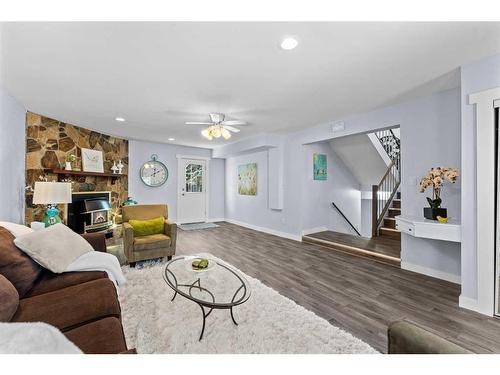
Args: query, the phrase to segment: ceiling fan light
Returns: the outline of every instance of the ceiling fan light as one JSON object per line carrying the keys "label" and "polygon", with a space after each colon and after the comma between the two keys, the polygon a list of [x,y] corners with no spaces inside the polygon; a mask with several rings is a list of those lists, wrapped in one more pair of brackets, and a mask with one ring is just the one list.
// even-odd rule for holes
{"label": "ceiling fan light", "polygon": [[231,138],[231,134],[227,129],[223,128],[222,127],[221,133],[223,138],[227,140],[227,139]]}
{"label": "ceiling fan light", "polygon": [[201,131],[202,136],[208,139],[208,140],[212,140],[213,138],[209,129],[209,128],[205,129]]}
{"label": "ceiling fan light", "polygon": [[222,134],[220,127],[216,126],[215,128],[214,126],[211,132],[213,136],[213,137],[218,138],[220,138]]}

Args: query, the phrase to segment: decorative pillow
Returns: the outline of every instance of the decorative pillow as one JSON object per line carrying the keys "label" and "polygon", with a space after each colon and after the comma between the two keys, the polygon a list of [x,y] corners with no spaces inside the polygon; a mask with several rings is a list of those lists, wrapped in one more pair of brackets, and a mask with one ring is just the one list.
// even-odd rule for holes
{"label": "decorative pillow", "polygon": [[129,220],[129,224],[133,227],[134,235],[136,237],[146,236],[156,234],[160,234],[164,233],[164,227],[165,217],[158,217],[158,218],[147,220]]}
{"label": "decorative pillow", "polygon": [[9,222],[1,221],[0,222],[0,226],[5,228],[6,229],[15,237],[17,237],[21,235],[34,232],[35,231],[31,228],[24,225]]}
{"label": "decorative pillow", "polygon": [[15,245],[17,246],[37,262],[44,267],[55,273],[60,273],[65,272],[68,266],[76,259],[85,253],[93,251],[92,246],[81,236],[63,224],[59,223],[46,228],[17,237],[14,241]]}
{"label": "decorative pillow", "polygon": [[9,280],[13,284],[21,298],[30,290],[31,290],[35,282],[42,272],[43,268],[21,251],[14,245],[14,236],[6,229],[0,226],[0,274]]}
{"label": "decorative pillow", "polygon": [[4,277],[5,276],[0,275],[0,322],[9,322],[14,315],[18,307],[19,303],[19,295],[16,289],[9,280]]}

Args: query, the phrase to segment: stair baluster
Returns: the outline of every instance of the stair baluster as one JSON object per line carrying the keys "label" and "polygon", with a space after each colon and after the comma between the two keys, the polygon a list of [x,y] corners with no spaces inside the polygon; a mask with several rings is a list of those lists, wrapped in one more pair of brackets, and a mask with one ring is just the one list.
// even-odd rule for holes
{"label": "stair baluster", "polygon": [[392,159],[386,171],[379,184],[372,186],[372,236],[378,236],[380,227],[389,208],[400,186],[401,175],[400,144],[400,140],[396,137],[391,129],[380,131],[375,133],[387,154]]}

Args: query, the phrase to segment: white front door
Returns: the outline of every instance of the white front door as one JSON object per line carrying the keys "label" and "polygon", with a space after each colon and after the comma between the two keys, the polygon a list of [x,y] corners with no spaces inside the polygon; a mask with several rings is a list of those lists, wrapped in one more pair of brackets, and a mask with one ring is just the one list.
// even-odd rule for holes
{"label": "white front door", "polygon": [[180,223],[187,223],[206,222],[206,217],[206,160],[188,159],[179,159],[178,202],[178,217],[177,221]]}

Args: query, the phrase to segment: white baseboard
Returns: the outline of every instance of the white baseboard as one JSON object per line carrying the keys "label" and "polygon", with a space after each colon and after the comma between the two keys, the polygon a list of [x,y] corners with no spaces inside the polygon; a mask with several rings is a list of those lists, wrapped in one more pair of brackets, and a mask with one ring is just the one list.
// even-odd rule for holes
{"label": "white baseboard", "polygon": [[302,231],[302,235],[308,235],[313,233],[324,232],[322,231],[326,231],[329,229],[326,227],[318,227],[314,228],[305,229]]}
{"label": "white baseboard", "polygon": [[301,242],[302,240],[301,236],[295,235],[288,233],[274,230],[263,227],[261,227],[251,224],[231,219],[226,218],[225,221],[230,223],[258,231],[277,236],[297,241]]}
{"label": "white baseboard", "polygon": [[225,218],[211,218],[206,220],[208,221],[206,222],[220,222],[225,221]]}
{"label": "white baseboard", "polygon": [[471,310],[488,316],[493,316],[494,314],[494,309],[491,309],[487,306],[481,306],[478,300],[460,295],[459,298],[459,306],[463,308]]}
{"label": "white baseboard", "polygon": [[407,270],[414,272],[423,274],[440,279],[454,283],[459,284],[462,282],[460,276],[444,272],[426,267],[402,261],[401,262],[401,268]]}
{"label": "white baseboard", "polygon": [[478,308],[478,304],[476,299],[469,298],[462,295],[460,295],[459,298],[459,305],[460,307],[475,311],[477,311]]}

